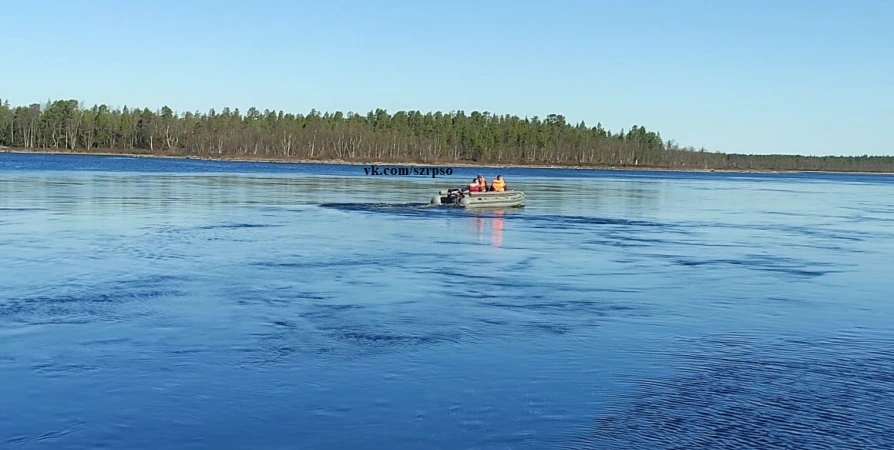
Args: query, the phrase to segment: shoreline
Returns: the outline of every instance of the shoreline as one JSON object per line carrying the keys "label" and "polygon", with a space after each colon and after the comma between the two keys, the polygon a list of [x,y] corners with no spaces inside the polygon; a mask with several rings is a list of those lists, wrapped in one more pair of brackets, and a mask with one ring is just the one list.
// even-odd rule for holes
{"label": "shoreline", "polygon": [[31,150],[18,148],[0,147],[0,153],[56,155],[122,157],[192,160],[219,162],[234,162],[317,165],[381,166],[386,167],[398,166],[411,167],[453,167],[503,169],[550,169],[573,170],[615,171],[669,172],[686,173],[723,173],[746,174],[792,174],[803,173],[826,174],[894,175],[894,172],[846,171],[798,170],[743,169],[716,169],[638,166],[613,166],[572,164],[564,165],[510,163],[477,163],[458,161],[450,163],[434,162],[430,163],[414,162],[358,161],[331,159],[320,160],[314,159],[281,159],[195,156],[191,155],[172,155],[130,152],[118,152],[100,151],[94,152],[53,149],[37,149]]}

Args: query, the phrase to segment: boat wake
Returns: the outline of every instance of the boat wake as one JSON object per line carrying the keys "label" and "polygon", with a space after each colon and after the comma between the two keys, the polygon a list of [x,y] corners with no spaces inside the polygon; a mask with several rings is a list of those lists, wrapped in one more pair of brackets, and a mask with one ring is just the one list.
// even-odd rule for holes
{"label": "boat wake", "polygon": [[347,212],[374,213],[380,213],[396,215],[417,217],[430,215],[434,213],[446,213],[442,208],[439,212],[435,206],[428,203],[327,203],[318,205],[322,207]]}
{"label": "boat wake", "polygon": [[365,211],[388,210],[402,210],[428,208],[435,206],[428,203],[343,203],[325,203],[320,205],[321,207],[328,208],[351,211]]}

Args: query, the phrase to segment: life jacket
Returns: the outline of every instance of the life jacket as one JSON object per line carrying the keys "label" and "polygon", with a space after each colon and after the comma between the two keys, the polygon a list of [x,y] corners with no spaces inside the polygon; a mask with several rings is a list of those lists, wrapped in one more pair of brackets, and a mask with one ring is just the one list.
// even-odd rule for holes
{"label": "life jacket", "polygon": [[501,192],[505,191],[505,181],[501,179],[494,180],[491,186],[493,191]]}
{"label": "life jacket", "polygon": [[478,192],[482,190],[480,186],[477,182],[472,182],[474,183],[470,183],[468,187],[470,192]]}
{"label": "life jacket", "polygon": [[480,191],[487,191],[487,184],[486,179],[483,178],[479,180]]}

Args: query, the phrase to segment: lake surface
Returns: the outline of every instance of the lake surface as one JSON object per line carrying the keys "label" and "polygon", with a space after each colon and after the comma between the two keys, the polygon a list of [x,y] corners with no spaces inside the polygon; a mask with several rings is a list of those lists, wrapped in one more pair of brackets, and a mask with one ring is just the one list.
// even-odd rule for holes
{"label": "lake surface", "polygon": [[[296,165],[137,158],[0,154],[0,447],[7,449],[244,449],[894,449],[894,177],[874,175],[742,174],[456,168],[450,177],[365,176],[362,166]],[[524,209],[476,212],[423,206],[437,190],[464,184],[480,171],[491,180],[498,172],[529,195]]]}

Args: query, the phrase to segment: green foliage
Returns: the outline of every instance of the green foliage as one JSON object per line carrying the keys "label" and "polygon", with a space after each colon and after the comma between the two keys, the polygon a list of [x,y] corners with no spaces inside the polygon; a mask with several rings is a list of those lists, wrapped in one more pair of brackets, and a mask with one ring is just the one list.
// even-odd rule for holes
{"label": "green foliage", "polygon": [[680,147],[672,140],[664,140],[660,133],[638,125],[612,133],[599,123],[589,128],[584,122],[568,123],[563,115],[555,114],[530,118],[476,111],[435,112],[374,110],[364,114],[312,110],[306,115],[251,108],[244,112],[226,107],[218,111],[177,113],[166,105],[156,112],[144,107],[113,109],[104,104],[86,109],[75,100],[56,100],[46,104],[12,107],[5,101],[0,101],[0,145],[16,148],[103,152],[115,152],[231,158],[428,162],[476,161],[481,163],[651,167],[700,169],[894,171],[894,157],[820,157],[726,154]]}

